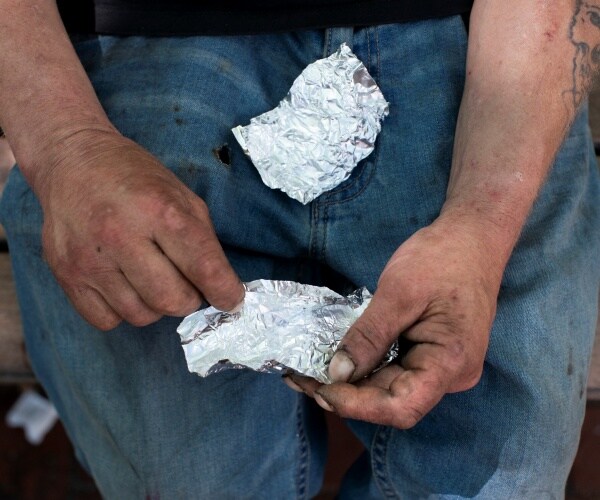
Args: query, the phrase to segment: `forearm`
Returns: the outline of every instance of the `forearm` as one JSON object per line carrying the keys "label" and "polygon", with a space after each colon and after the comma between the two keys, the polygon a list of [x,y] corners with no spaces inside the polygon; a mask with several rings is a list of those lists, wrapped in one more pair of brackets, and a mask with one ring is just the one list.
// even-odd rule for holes
{"label": "forearm", "polygon": [[53,156],[83,131],[93,129],[112,131],[113,129],[99,103],[85,72],[80,63],[62,24],[54,0],[0,0],[0,104],[0,122],[10,142],[20,166],[31,185],[36,188],[38,174],[48,168],[52,168]]}
{"label": "forearm", "polygon": [[[466,83],[457,126],[452,170],[446,201],[441,214],[442,219],[459,220],[480,236],[489,256],[501,273],[562,140],[576,113],[576,109],[589,83],[584,74],[575,70],[580,51],[573,39],[573,25],[577,9],[571,1],[543,2],[524,0],[477,0],[472,14],[467,63]],[[593,30],[589,35],[593,40],[596,35]]]}

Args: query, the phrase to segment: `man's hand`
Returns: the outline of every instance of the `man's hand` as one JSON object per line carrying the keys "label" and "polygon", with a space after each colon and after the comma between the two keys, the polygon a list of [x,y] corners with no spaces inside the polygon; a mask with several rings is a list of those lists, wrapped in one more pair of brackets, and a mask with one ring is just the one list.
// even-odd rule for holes
{"label": "man's hand", "polygon": [[104,330],[113,328],[123,319],[135,325],[147,325],[165,314],[180,316],[191,312],[200,305],[203,298],[219,309],[230,310],[242,303],[244,288],[227,261],[213,230],[206,205],[151,155],[116,132],[102,108],[64,28],[54,1],[18,0],[0,0],[0,55],[0,119],[23,174],[40,201],[44,212],[43,244],[45,256],[53,272],[76,308],[90,323]]}
{"label": "man's hand", "polygon": [[[399,248],[384,271],[372,303],[350,331],[329,367],[333,379],[352,382],[321,386],[313,380],[295,378],[291,380],[326,408],[335,409],[340,415],[405,428],[416,423],[447,393],[469,389],[477,382],[481,374],[501,276],[534,201],[556,153],[591,82],[590,76],[600,68],[599,59],[593,57],[600,44],[599,2],[544,2],[476,0],[471,15],[465,86],[457,123],[452,166],[446,200],[437,222],[414,235]],[[386,349],[399,334],[415,344],[397,365],[393,365],[363,379],[378,363]]]}
{"label": "man's hand", "polygon": [[[477,383],[481,375],[502,272],[485,259],[486,251],[473,235],[479,233],[472,228],[449,224],[441,220],[416,233],[395,252],[381,275],[378,287],[370,305],[347,333],[330,365],[329,374],[337,383],[322,385],[311,379],[292,375],[292,380],[326,409],[333,410],[342,416],[402,428],[412,427],[448,393],[467,390]],[[403,358],[371,375],[391,345],[400,336],[415,344]]]}
{"label": "man's hand", "polygon": [[244,294],[243,286],[228,262],[214,232],[206,205],[154,157],[138,145],[116,133],[101,131],[86,131],[68,139],[67,145],[45,170],[35,177],[34,189],[42,204],[44,212],[43,247],[48,264],[75,307],[88,322],[103,330],[112,329],[123,319],[138,327],[157,321],[163,315],[183,316],[196,310],[204,299],[219,309],[232,310],[242,302]]}

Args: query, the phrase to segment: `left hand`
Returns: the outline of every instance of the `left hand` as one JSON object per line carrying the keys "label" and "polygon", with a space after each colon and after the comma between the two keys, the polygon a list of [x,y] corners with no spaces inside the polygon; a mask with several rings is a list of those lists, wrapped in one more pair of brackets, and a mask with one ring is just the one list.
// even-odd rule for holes
{"label": "left hand", "polygon": [[[504,264],[494,264],[486,239],[475,236],[486,232],[458,221],[451,223],[438,219],[434,224],[417,232],[396,251],[381,274],[377,290],[369,306],[344,337],[329,367],[329,373],[335,383],[323,385],[313,379],[294,375],[286,379],[288,385],[313,397],[325,409],[337,412],[340,416],[401,428],[411,428],[436,405],[446,393],[468,390],[477,384],[481,375]],[[372,373],[392,344],[401,335],[414,345],[404,356],[376,373]]]}

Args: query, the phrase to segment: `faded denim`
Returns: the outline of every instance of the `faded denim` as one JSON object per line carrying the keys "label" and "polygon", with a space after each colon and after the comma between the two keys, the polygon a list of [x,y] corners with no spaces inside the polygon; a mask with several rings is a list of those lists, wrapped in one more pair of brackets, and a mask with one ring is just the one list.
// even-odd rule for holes
{"label": "faded denim", "polygon": [[[436,218],[443,203],[450,169],[455,124],[464,81],[467,33],[459,17],[408,24],[245,37],[134,38],[98,37],[77,40],[76,48],[109,117],[118,129],[147,148],[208,203],[219,237],[242,280],[261,278],[288,279],[328,286],[344,293],[363,284],[373,291],[385,263],[399,244]],[[141,330],[125,325],[105,334],[92,328],[73,311],[41,257],[41,209],[18,169],[14,169],[1,203],[2,221],[8,232],[29,353],[36,373],[55,403],[79,457],[107,498],[198,498],[202,499],[309,498],[320,490],[325,452],[322,412],[312,402],[288,389],[278,377],[237,370],[203,379],[188,373],[175,329],[180,319],[170,317]],[[506,270],[482,380],[473,390],[448,396],[414,428],[404,431],[357,422],[348,423],[368,449],[346,477],[340,499],[561,498],[578,441],[585,404],[585,389],[596,315],[600,268],[600,182],[584,108],[564,143]],[[235,141],[229,129],[275,106],[305,66],[335,50],[341,41],[347,41],[377,81],[391,105],[374,153],[357,167],[348,181],[306,206],[266,187]]]}

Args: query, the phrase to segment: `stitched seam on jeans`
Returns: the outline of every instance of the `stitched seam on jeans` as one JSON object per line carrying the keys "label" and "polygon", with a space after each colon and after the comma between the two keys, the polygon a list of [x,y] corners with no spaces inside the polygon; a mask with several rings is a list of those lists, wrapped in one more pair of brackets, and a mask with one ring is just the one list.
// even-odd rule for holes
{"label": "stitched seam on jeans", "polygon": [[[356,169],[360,170],[359,174],[352,179],[350,179],[350,182],[342,187],[337,187],[325,193],[328,195],[334,195],[345,192],[354,187],[356,183],[360,180],[361,176],[365,169],[366,169],[374,162],[370,160],[365,160],[364,164],[359,167],[357,166],[353,169],[352,173],[354,173]],[[329,202],[323,202],[326,203],[333,203],[336,201],[331,201]],[[368,179],[370,181],[370,175]]]}
{"label": "stitched seam on jeans", "polygon": [[367,62],[369,71],[372,71],[371,50],[370,46],[371,42],[370,37],[371,39],[371,37],[370,33],[372,28],[368,27],[365,31],[366,36],[367,54]]}
{"label": "stitched seam on jeans", "polygon": [[323,58],[327,58],[328,57],[330,53],[332,34],[332,28],[327,28],[325,31],[325,41],[323,51]]}
{"label": "stitched seam on jeans", "polygon": [[303,423],[303,405],[304,401],[302,395],[297,395],[297,409],[296,413],[297,425],[296,424],[299,444],[299,465],[296,484],[296,490],[299,499],[307,498],[307,472],[309,464],[309,456],[307,448],[306,435]]}
{"label": "stitched seam on jeans", "polygon": [[[510,493],[510,494],[507,498],[507,500],[516,499],[516,500],[520,500],[520,496],[516,495],[519,484],[515,481],[513,484],[513,488]],[[525,459],[525,446],[521,446],[523,447],[520,447],[521,455],[519,463],[515,470],[521,470],[523,463]]]}
{"label": "stitched seam on jeans", "polygon": [[400,495],[395,489],[389,480],[390,475],[387,462],[384,458],[387,451],[387,446],[391,432],[391,427],[379,426],[376,431],[371,450],[372,461],[371,465],[376,485],[385,497],[391,499],[399,499]]}
{"label": "stitched seam on jeans", "polygon": [[328,218],[329,218],[328,211],[328,205],[325,205],[323,212],[323,239],[320,250],[320,260],[325,263],[326,245],[327,238]]}
{"label": "stitched seam on jeans", "polygon": [[349,32],[349,36],[345,37],[345,39],[341,41],[344,42],[349,46],[352,51],[354,51],[355,44],[354,40],[355,36],[355,29],[352,25],[352,27],[348,27],[347,29]]}
{"label": "stitched seam on jeans", "polygon": [[376,45],[377,61],[377,72],[378,86],[381,88],[382,77],[381,68],[380,45],[379,47],[379,27],[375,25],[374,31],[375,29],[375,41]]}
{"label": "stitched seam on jeans", "polygon": [[[364,184],[356,193],[349,197],[339,200],[333,200],[323,201],[321,205],[325,206],[345,203],[351,201],[361,195],[368,186],[375,173],[379,152],[379,148],[376,148],[374,154],[373,152],[374,157],[372,161],[366,161],[363,167],[363,171],[369,167],[371,170],[367,178],[364,182]],[[328,193],[330,195],[336,195],[345,192],[354,186],[360,178],[362,174],[362,171],[348,186]]]}
{"label": "stitched seam on jeans", "polygon": [[[380,147],[376,147],[374,152],[372,154],[372,159],[367,159],[362,167],[360,174],[355,177],[351,182],[342,188],[333,189],[325,194],[328,195],[336,195],[344,192],[354,187],[356,183],[360,180],[366,168],[372,168],[363,186],[359,190],[359,191],[350,197],[342,200],[329,200],[323,201],[323,205],[339,204],[352,200],[361,194],[369,184],[375,172],[378,160]],[[376,65],[377,67],[377,75],[378,80],[381,80],[379,42],[378,30],[375,26],[375,36],[377,59]],[[370,39],[369,30],[367,30],[367,44],[368,62],[370,68],[371,62]]]}
{"label": "stitched seam on jeans", "polygon": [[310,224],[311,232],[310,237],[309,256],[314,256],[317,250],[317,246],[319,225],[318,217],[319,209],[319,201],[313,201],[311,209],[311,219]]}

